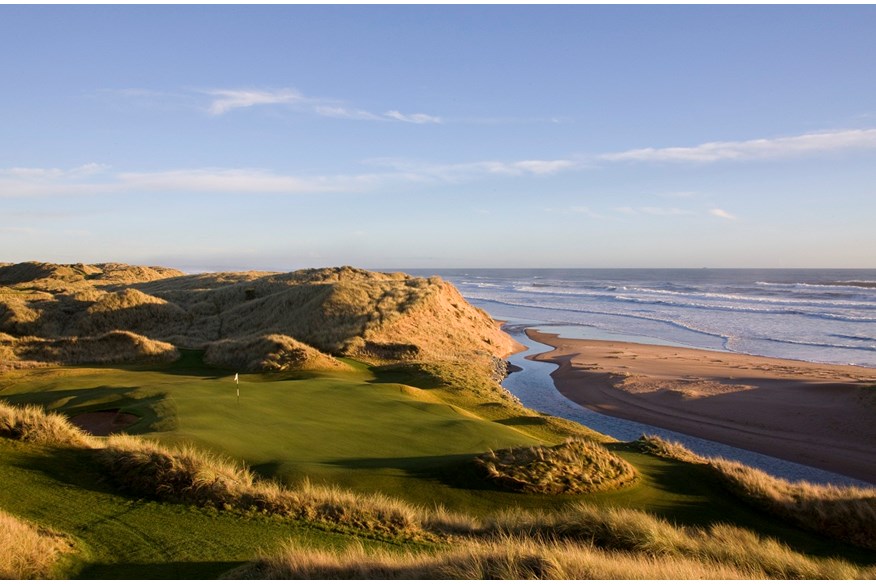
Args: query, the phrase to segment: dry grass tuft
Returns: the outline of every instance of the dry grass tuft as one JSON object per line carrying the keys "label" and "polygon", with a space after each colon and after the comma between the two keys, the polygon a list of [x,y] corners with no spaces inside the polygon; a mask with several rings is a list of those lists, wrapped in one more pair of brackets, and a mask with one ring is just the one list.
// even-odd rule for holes
{"label": "dry grass tuft", "polygon": [[133,436],[113,436],[108,439],[104,449],[97,451],[97,456],[115,483],[132,492],[169,501],[243,511],[251,511],[360,529],[375,533],[413,537],[422,535],[416,521],[417,511],[408,505],[380,495],[360,495],[329,487],[315,486],[306,482],[295,488],[287,488],[271,482],[257,480],[249,470],[232,461],[188,447],[170,448]]}
{"label": "dry grass tuft", "polygon": [[636,442],[642,452],[665,458],[694,463],[707,463],[708,459],[696,454],[678,442],[665,440],[656,436],[644,435]]}
{"label": "dry grass tuft", "polygon": [[247,337],[238,339],[227,339],[209,344],[204,355],[204,362],[208,364],[242,371],[265,372],[308,370],[348,370],[348,366],[335,358],[285,335],[274,334]]}
{"label": "dry grass tuft", "polygon": [[553,494],[579,494],[619,488],[633,482],[637,476],[633,467],[596,442],[572,439],[555,446],[520,447],[488,452],[475,458],[475,462],[489,480],[502,487],[515,492]]}
{"label": "dry grass tuft", "polygon": [[804,481],[791,482],[739,463],[716,458],[705,458],[693,453],[680,444],[669,442],[653,436],[644,436],[638,441],[643,450],[665,457],[695,463],[706,464],[715,471],[731,491],[743,499],[775,515],[789,520],[803,528],[866,548],[876,550],[876,488],[864,488],[848,486],[816,485]]}
{"label": "dry grass tuft", "polygon": [[30,406],[16,407],[4,402],[0,401],[0,437],[38,444],[56,446],[68,446],[90,448],[95,445],[95,439],[74,425],[63,415],[52,412],[47,412],[37,406]]}
{"label": "dry grass tuft", "polygon": [[794,551],[777,541],[759,536],[747,530],[719,524],[706,528],[682,528],[643,512],[634,510],[597,508],[582,502],[552,513],[509,512],[472,527],[469,534],[488,539],[498,537],[549,539],[587,543],[602,549],[667,558],[684,558],[728,566],[745,571],[753,569],[771,578],[794,579],[839,579],[860,577],[859,568],[838,560],[817,560]]}
{"label": "dry grass tuft", "polygon": [[789,520],[807,529],[872,550],[876,550],[876,488],[864,488],[847,486],[817,485],[802,481],[793,483],[767,474],[759,470],[734,462],[714,458],[709,463],[720,475],[732,491],[744,499],[769,512]]}
{"label": "dry grass tuft", "polygon": [[[450,549],[438,552],[398,553],[383,551],[366,551],[359,543],[337,551],[311,550],[290,541],[275,554],[266,555],[223,576],[232,579],[443,579],[472,580],[507,579],[513,580],[534,579],[564,580],[673,579],[749,579],[786,578],[793,573],[759,565],[760,557],[752,561],[738,561],[691,554],[655,554],[647,550],[616,551],[602,549],[588,542],[557,541],[528,537],[505,537],[484,541],[466,540]],[[844,564],[840,570],[823,570],[817,573],[824,577],[845,578],[866,577],[870,574]],[[783,547],[782,553],[794,554]],[[769,551],[777,551],[770,544]]]}
{"label": "dry grass tuft", "polygon": [[36,526],[0,510],[0,579],[18,580],[27,579],[47,579],[53,577],[57,562],[66,554],[71,553],[74,549],[72,542],[62,535],[51,530]]}

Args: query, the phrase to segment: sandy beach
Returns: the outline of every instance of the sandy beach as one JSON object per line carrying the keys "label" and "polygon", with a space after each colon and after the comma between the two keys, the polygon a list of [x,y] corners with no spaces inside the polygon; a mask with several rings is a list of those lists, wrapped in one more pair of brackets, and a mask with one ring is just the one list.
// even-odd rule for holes
{"label": "sandy beach", "polygon": [[646,423],[850,476],[876,484],[876,369],[852,366],[822,364],[695,349],[612,341],[566,339],[529,329],[529,337],[556,349],[532,358],[560,365],[552,376],[559,391],[568,398],[597,412]]}

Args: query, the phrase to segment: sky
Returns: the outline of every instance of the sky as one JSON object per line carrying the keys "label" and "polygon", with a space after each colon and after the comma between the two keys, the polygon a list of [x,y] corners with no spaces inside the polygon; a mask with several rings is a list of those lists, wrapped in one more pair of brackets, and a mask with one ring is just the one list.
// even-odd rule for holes
{"label": "sky", "polygon": [[375,269],[594,267],[670,267],[875,268],[876,257],[876,6],[574,6],[171,6],[0,6],[0,261],[117,262],[171,266],[191,272],[351,265]]}

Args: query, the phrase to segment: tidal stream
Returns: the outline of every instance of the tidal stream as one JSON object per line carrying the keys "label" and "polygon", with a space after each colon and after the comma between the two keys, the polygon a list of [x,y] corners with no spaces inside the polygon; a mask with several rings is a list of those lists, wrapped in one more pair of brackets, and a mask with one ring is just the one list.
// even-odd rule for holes
{"label": "tidal stream", "polygon": [[523,326],[516,323],[505,329],[514,339],[529,348],[508,358],[511,364],[522,369],[507,376],[502,385],[527,407],[544,413],[578,422],[596,431],[626,442],[636,440],[644,434],[655,435],[667,440],[679,442],[694,452],[703,456],[728,458],[759,469],[773,475],[794,481],[803,480],[819,484],[871,486],[869,483],[842,475],[665,429],[598,413],[581,406],[564,397],[556,388],[550,375],[558,366],[554,364],[529,360],[525,357],[552,351],[552,347],[536,342],[525,335]]}

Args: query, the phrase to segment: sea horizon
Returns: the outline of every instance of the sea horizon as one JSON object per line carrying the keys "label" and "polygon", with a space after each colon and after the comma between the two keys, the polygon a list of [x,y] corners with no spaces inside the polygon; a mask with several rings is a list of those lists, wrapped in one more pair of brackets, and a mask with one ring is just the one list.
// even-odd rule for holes
{"label": "sea horizon", "polygon": [[801,268],[575,268],[402,270],[417,276],[438,275],[455,285],[466,299],[498,320],[542,325],[571,338],[602,338],[681,345],[704,349],[815,362],[848,364],[876,368],[876,269]]}

